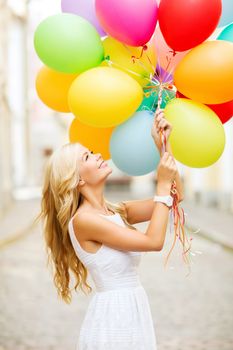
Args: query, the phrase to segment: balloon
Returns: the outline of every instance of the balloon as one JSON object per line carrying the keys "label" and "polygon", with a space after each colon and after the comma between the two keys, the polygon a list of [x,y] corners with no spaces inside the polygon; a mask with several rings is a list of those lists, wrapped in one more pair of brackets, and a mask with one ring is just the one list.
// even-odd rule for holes
{"label": "balloon", "polygon": [[88,125],[99,127],[111,127],[121,123],[130,117],[136,110],[142,101],[143,95],[143,90],[139,83],[127,74],[118,69],[107,67],[98,67],[89,70],[83,73],[77,78],[73,82],[69,91],[68,98],[70,108],[73,114],[82,122]]}
{"label": "balloon", "polygon": [[181,98],[177,99],[173,99],[164,109],[165,118],[172,124],[173,128],[169,138],[172,151],[175,158],[182,163],[190,167],[198,168],[207,167],[215,163],[219,159],[223,152],[225,145],[225,134],[223,125],[217,115],[208,107],[198,102]]}
{"label": "balloon", "polygon": [[34,38],[34,43],[36,51],[43,63],[52,69],[65,73],[79,73],[99,65],[102,61],[104,57],[104,51],[101,39],[94,27],[89,22],[83,18],[72,14],[57,14],[59,15],[50,16],[40,23],[36,30]]}
{"label": "balloon", "polygon": [[181,52],[176,52],[175,54],[167,44],[161,32],[161,30],[159,26],[158,25],[155,31],[155,40],[154,38],[155,43],[156,51],[158,59],[159,65],[164,69],[169,72],[172,72],[177,65],[186,54],[186,53],[190,51],[188,50]]}
{"label": "balloon", "polygon": [[66,74],[57,72],[52,70],[45,66],[40,69],[37,75],[36,82],[36,86],[37,94],[44,104],[56,111],[66,113],[70,112],[70,109],[68,105],[68,101],[67,97],[69,89],[73,81],[77,76],[77,74]]}
{"label": "balloon", "polygon": [[233,99],[233,88],[232,90],[233,82],[233,43],[225,41],[217,41],[207,41],[192,49],[181,61],[176,68],[174,75],[174,84],[181,93],[194,100],[207,104],[215,104],[227,102]]}
{"label": "balloon", "polygon": [[[223,123],[227,122],[233,115],[233,100],[228,102],[220,104],[208,104],[206,105],[210,108],[217,114],[221,121]],[[187,97],[177,91],[176,97],[186,98]]]}
{"label": "balloon", "polygon": [[233,22],[233,1],[231,0],[222,0],[222,14],[220,18],[219,26],[224,26],[232,22]]}
{"label": "balloon", "polygon": [[[142,52],[142,48],[136,47],[127,46],[118,41],[111,37],[104,38],[103,44],[105,53],[105,56],[109,56],[111,66],[122,70],[126,73],[130,75],[135,79],[143,86],[147,85],[150,80],[150,75],[153,74],[156,66],[156,56],[152,41],[147,45],[148,49]],[[109,64],[105,60],[102,64],[103,65]],[[141,57],[138,59],[136,58]]]}
{"label": "balloon", "polygon": [[169,47],[176,51],[184,51],[194,47],[201,43],[208,38],[217,26],[219,20],[221,15],[221,0],[178,0],[161,0],[159,8],[159,24],[163,35]]}
{"label": "balloon", "polygon": [[[220,40],[224,40],[228,41],[233,42],[233,23],[224,28],[222,32],[220,34],[217,39]],[[233,13],[232,16],[233,18]]]}
{"label": "balloon", "polygon": [[79,16],[83,17],[89,21],[96,29],[98,31],[99,35],[103,36],[106,35],[106,34],[101,27],[95,13],[95,1],[93,0],[62,0],[61,3],[61,7],[63,12],[72,13]]}
{"label": "balloon", "polygon": [[113,163],[122,171],[131,176],[138,176],[147,174],[155,170],[160,160],[160,155],[151,135],[151,130],[154,119],[152,114],[146,111],[135,112],[133,116],[123,123],[115,128],[112,134],[110,142],[110,151]]}
{"label": "balloon", "polygon": [[[148,88],[148,90],[145,86],[144,93],[145,96],[141,104],[138,109],[138,111],[143,110],[148,110],[154,112],[155,112],[158,106],[158,89]],[[168,87],[163,89],[162,94],[162,102],[160,106],[163,109],[171,99],[175,97],[176,93],[176,92],[172,85],[168,86]],[[157,86],[155,85],[157,84],[153,83],[148,85],[149,86]]]}
{"label": "balloon", "polygon": [[130,46],[141,46],[146,44],[152,36],[154,32],[157,21],[157,15],[158,9],[156,0],[126,0],[122,1],[116,0],[96,0],[96,14],[103,29],[112,37]]}
{"label": "balloon", "polygon": [[111,159],[110,150],[110,139],[114,128],[98,128],[92,127],[82,123],[76,118],[74,118],[70,126],[69,131],[69,138],[71,143],[79,142],[83,145],[91,150],[95,153],[100,152],[104,160]]}
{"label": "balloon", "polygon": [[230,101],[222,104],[216,104],[208,105],[218,116],[222,122],[223,123],[227,122],[233,115],[233,100]]}

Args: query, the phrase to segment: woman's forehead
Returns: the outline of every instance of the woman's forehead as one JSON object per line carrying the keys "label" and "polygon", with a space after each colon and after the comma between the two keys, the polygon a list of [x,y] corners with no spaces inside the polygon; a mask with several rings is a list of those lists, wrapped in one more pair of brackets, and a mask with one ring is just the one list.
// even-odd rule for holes
{"label": "woman's forehead", "polygon": [[83,152],[88,151],[90,150],[86,147],[84,146],[81,146],[81,153],[85,153]]}

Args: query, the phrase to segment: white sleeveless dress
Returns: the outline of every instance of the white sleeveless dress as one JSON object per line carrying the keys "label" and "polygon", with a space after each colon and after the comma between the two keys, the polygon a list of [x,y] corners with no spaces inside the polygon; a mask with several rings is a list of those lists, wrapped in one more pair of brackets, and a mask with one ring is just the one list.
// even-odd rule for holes
{"label": "white sleeveless dress", "polygon": [[[96,253],[90,253],[84,250],[79,243],[75,235],[71,218],[69,222],[69,232],[72,244],[78,257],[87,269],[94,282],[96,290],[88,306],[80,331],[76,350],[157,350],[156,339],[150,307],[147,294],[140,281],[138,272],[138,268],[141,258],[142,252],[125,251],[113,249],[103,244]],[[119,213],[112,215],[100,215],[122,226],[126,226]]]}

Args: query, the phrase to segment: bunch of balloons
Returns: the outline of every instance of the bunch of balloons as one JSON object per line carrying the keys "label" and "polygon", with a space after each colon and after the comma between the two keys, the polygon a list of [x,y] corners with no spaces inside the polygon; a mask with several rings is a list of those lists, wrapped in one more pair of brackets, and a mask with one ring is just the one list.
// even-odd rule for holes
{"label": "bunch of balloons", "polygon": [[159,107],[164,108],[165,116],[173,125],[170,141],[174,157],[182,163],[191,167],[206,167],[217,161],[223,152],[225,144],[225,137],[223,125],[233,114],[233,24],[229,24],[214,41],[210,39],[222,19],[226,25],[230,21],[229,8],[233,11],[233,2],[229,0],[196,1],[188,0],[143,0],[61,0],[62,13],[47,18],[39,24],[35,32],[34,39],[35,50],[44,65],[38,73],[36,80],[36,90],[41,100],[49,107],[58,112],[73,113],[74,117],[69,130],[70,142],[79,142],[95,152],[101,152],[104,159],[112,159],[116,166],[124,172],[132,176],[143,175],[155,170],[159,162],[160,155],[151,136],[151,128],[154,121],[154,113],[158,105],[158,96],[162,91],[162,103]]}

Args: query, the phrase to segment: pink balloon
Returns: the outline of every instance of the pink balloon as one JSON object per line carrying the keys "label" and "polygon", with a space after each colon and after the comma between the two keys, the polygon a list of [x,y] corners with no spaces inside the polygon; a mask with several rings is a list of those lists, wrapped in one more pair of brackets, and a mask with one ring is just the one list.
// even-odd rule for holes
{"label": "pink balloon", "polygon": [[126,44],[132,46],[144,46],[150,39],[154,32],[158,16],[158,8],[156,0],[96,0],[95,7],[96,5],[96,14],[102,27],[109,35]]}
{"label": "pink balloon", "polygon": [[98,32],[100,36],[102,36],[106,35],[106,34],[101,27],[95,13],[95,0],[62,0],[61,3],[62,12],[75,14],[76,15],[83,17],[89,21],[96,29]]}

